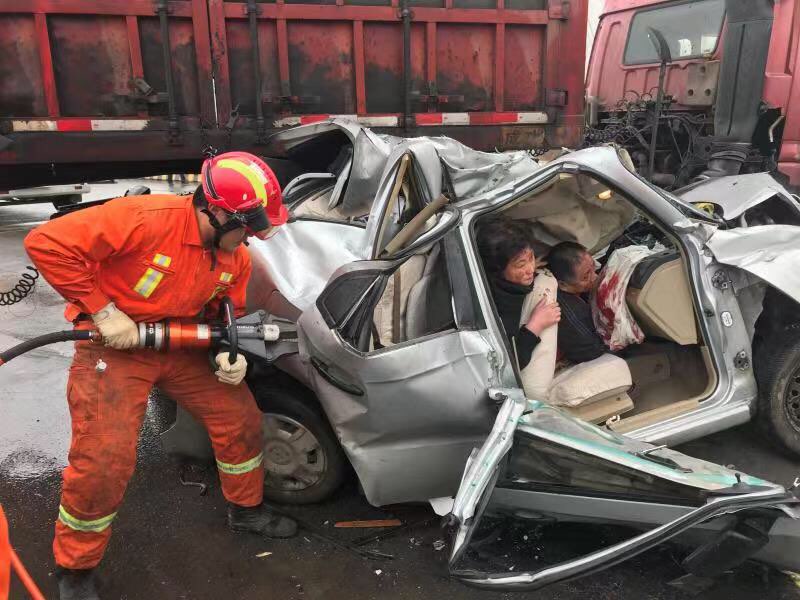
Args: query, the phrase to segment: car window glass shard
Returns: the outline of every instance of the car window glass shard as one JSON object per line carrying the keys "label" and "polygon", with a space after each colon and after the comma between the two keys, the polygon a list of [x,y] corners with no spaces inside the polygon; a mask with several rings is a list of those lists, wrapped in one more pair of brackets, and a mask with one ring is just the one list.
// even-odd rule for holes
{"label": "car window glass shard", "polygon": [[[700,460],[666,448],[659,451],[660,456],[671,460],[669,464],[651,461],[652,455],[637,456],[637,453],[650,449],[652,445],[613,432],[604,430],[571,416],[555,407],[536,402],[532,411],[521,420],[518,428],[520,432],[583,452],[671,481],[709,491],[727,487],[737,482],[734,471],[709,462]],[[766,481],[746,475],[743,480],[750,485],[769,485]]]}
{"label": "car window glass shard", "polygon": [[[783,526],[793,527],[791,507],[798,502],[792,493],[780,486],[672,451],[600,430],[542,403],[521,398],[517,390],[499,390],[504,400],[494,426],[484,445],[469,458],[450,518],[452,545],[449,565],[451,573],[468,584],[498,590],[530,590],[606,568],[660,544],[691,528],[701,528],[697,539],[713,541],[720,524],[714,518],[750,508],[769,510],[770,523],[783,518]],[[574,520],[583,523],[611,521],[652,530],[575,558],[534,568],[526,572],[484,572],[463,565],[469,544],[485,515],[523,518],[527,514],[542,523]],[[753,544],[740,554],[741,561],[760,552],[766,557],[779,550],[783,540],[778,536],[771,550],[763,544]]]}

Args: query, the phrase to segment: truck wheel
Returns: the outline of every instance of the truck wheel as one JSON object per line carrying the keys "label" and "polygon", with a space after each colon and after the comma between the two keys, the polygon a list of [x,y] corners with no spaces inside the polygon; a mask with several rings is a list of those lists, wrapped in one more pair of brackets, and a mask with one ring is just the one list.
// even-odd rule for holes
{"label": "truck wheel", "polygon": [[306,504],[319,502],[329,497],[342,483],[346,474],[347,462],[338,440],[323,414],[307,398],[308,393],[299,386],[285,387],[282,382],[267,383],[253,390],[259,407],[263,413],[262,422],[264,441],[265,499],[288,504]]}
{"label": "truck wheel", "polygon": [[768,439],[795,456],[800,456],[800,341],[797,330],[766,343],[761,354],[761,360],[755,365],[759,391],[758,420],[761,430],[767,435]]}

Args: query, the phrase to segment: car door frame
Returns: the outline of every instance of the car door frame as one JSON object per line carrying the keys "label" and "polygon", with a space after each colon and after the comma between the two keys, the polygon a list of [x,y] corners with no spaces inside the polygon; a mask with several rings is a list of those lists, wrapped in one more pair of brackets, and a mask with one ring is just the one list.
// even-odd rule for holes
{"label": "car door frame", "polygon": [[[702,335],[709,348],[712,362],[717,374],[717,385],[714,391],[694,409],[626,433],[630,437],[654,443],[678,444],[747,422],[750,418],[757,395],[756,385],[751,364],[745,369],[736,367],[736,358],[742,351],[751,356],[750,342],[743,325],[744,320],[736,297],[714,287],[713,278],[720,267],[707,250],[705,244],[714,229],[709,224],[689,220],[664,193],[627,168],[614,148],[605,146],[583,150],[576,156],[571,153],[558,158],[530,177],[461,205],[465,227],[461,227],[470,253],[474,280],[483,282],[478,286],[485,315],[496,314],[487,290],[474,239],[474,222],[483,214],[498,210],[531,193],[551,179],[563,173],[588,175],[602,182],[644,213],[678,245],[689,274],[689,286]],[[503,366],[503,386],[519,388],[519,376],[506,341],[500,330],[496,317],[486,321],[495,337],[498,348],[506,348],[498,360]],[[726,312],[732,317],[736,332],[723,324],[721,315]]]}
{"label": "car door frame", "polygon": [[[457,233],[461,213],[454,206],[444,209],[455,216],[438,232],[430,231],[390,260],[357,261],[337,270],[315,304],[300,316],[299,325],[301,354],[310,366],[310,379],[321,405],[355,470],[368,501],[374,505],[427,499],[455,493],[463,465],[471,449],[482,442],[494,419],[486,390],[498,382],[489,356],[495,352],[479,311],[469,315],[458,307],[459,302],[475,306],[470,289],[464,291],[470,296],[454,302],[455,328],[376,350],[361,350],[344,340],[340,329],[362,312],[366,304],[380,297],[387,278],[414,253],[439,243],[461,244]],[[347,314],[332,315],[326,307],[327,298],[347,279],[365,274],[375,275],[371,284],[365,276],[363,288]],[[458,261],[462,261],[460,287],[470,286],[464,280],[469,271],[460,251],[448,267],[452,279]],[[400,411],[396,405],[402,401],[404,408]]]}
{"label": "car door frame", "polygon": [[[751,509],[771,511],[768,536],[775,534],[775,540],[753,551],[758,558],[775,561],[800,537],[800,506],[793,490],[647,444],[598,430],[593,436],[583,437],[574,431],[593,427],[556,408],[525,398],[518,388],[490,390],[490,395],[500,406],[494,427],[483,445],[473,451],[464,470],[461,486],[448,516],[452,537],[449,564],[451,574],[472,586],[500,591],[527,591],[588,575],[626,560],[696,527],[703,528],[709,543],[704,550],[713,556],[717,542],[714,538],[732,524],[711,519]],[[652,528],[630,538],[579,557],[533,571],[487,573],[461,568],[460,563],[487,507],[495,503],[497,481],[502,465],[513,446],[519,427],[533,438],[555,443],[561,448],[593,457],[610,464],[642,472],[646,478],[659,479],[695,490],[697,498],[692,502],[659,503],[646,499],[610,499],[617,503],[616,512],[636,516],[649,515],[638,525]],[[592,507],[572,516],[579,521],[601,522]],[[554,494],[566,504],[574,498],[568,488]],[[700,472],[684,474],[678,467],[695,464]],[[517,506],[522,513],[531,516],[531,506]],[[540,506],[542,515],[550,514],[547,509]],[[569,431],[571,421],[577,430]],[[603,436],[608,437],[611,443],[604,443]]]}

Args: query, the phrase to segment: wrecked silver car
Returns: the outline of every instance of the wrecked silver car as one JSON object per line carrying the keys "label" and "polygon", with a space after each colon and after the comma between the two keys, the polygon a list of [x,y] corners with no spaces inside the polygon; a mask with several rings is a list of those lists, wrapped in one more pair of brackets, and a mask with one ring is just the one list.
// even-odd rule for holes
{"label": "wrecked silver car", "polygon": [[[265,154],[300,171],[283,189],[295,219],[268,242],[252,242],[253,275],[248,296],[251,309],[283,321],[285,333],[278,345],[259,352],[248,379],[264,414],[266,495],[275,501],[299,503],[320,501],[334,491],[351,465],[370,504],[377,505],[444,498],[454,531],[451,569],[469,583],[520,590],[586,574],[676,537],[701,544],[687,570],[723,570],[752,556],[785,568],[797,568],[798,511],[793,491],[665,448],[758,418],[783,446],[800,454],[800,341],[794,333],[800,285],[795,265],[800,251],[800,210],[796,199],[772,179],[766,194],[761,181],[735,200],[736,192],[711,179],[675,196],[638,177],[625,154],[612,147],[592,148],[537,160],[527,153],[479,153],[447,138],[399,138],[381,135],[347,121],[330,121],[289,130],[275,137]],[[539,386],[520,370],[497,314],[474,239],[476,222],[498,213],[528,222],[544,246],[567,240],[580,242],[599,258],[648,239],[661,249],[642,260],[624,296],[646,337],[625,356],[627,379],[594,373],[591,395],[556,404],[551,388]],[[622,524],[649,531],[592,555],[538,572],[494,575],[461,568],[460,561],[481,515],[496,512],[520,518]],[[169,451],[197,456],[205,451],[187,414],[180,412],[175,426],[162,437]],[[585,388],[565,370],[557,378]]]}

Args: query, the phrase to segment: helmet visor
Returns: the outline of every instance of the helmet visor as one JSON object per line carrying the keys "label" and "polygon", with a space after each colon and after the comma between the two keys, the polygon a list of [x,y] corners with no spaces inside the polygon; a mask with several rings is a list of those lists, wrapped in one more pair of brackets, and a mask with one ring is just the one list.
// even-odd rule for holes
{"label": "helmet visor", "polygon": [[265,211],[262,207],[259,207],[241,214],[245,217],[245,226],[249,235],[257,237],[260,239],[266,239],[272,235],[277,228],[272,226],[269,221]]}

